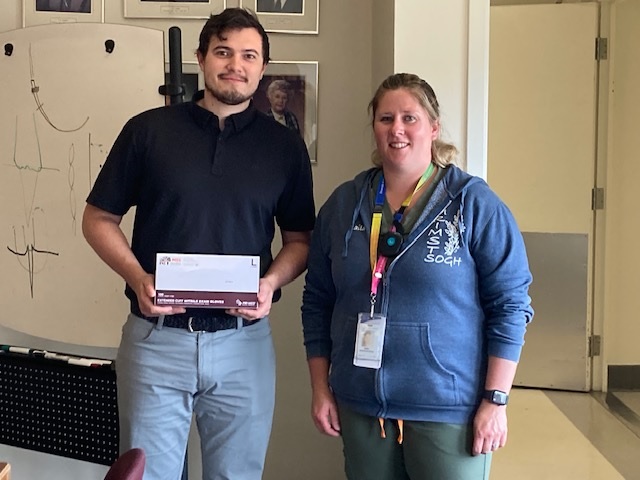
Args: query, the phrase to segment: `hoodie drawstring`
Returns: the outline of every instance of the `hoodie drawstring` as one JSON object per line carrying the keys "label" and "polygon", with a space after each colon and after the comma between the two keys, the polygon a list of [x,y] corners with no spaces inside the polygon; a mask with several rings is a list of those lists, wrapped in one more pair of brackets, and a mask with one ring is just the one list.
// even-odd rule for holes
{"label": "hoodie drawstring", "polygon": [[[396,420],[399,432],[397,440],[398,444],[402,445],[403,441],[403,421],[402,419],[398,419]],[[384,426],[385,419],[380,417],[378,419],[381,431],[380,434],[381,438],[385,439],[386,438],[386,434]]]}

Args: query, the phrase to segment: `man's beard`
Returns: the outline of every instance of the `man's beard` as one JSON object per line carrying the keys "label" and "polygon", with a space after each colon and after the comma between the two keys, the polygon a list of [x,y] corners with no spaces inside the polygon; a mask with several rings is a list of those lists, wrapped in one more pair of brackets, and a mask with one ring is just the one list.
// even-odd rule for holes
{"label": "man's beard", "polygon": [[235,91],[226,91],[218,90],[205,83],[205,89],[215,98],[222,103],[229,105],[238,105],[243,103],[250,99],[253,95],[245,95]]}

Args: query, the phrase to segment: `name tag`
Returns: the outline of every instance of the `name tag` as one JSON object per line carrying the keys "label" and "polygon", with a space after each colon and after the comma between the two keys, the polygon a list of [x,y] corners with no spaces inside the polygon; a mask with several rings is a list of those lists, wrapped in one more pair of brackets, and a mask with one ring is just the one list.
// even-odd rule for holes
{"label": "name tag", "polygon": [[380,369],[384,342],[384,338],[386,326],[386,316],[380,314],[360,313],[359,312],[353,363],[355,366],[376,369]]}

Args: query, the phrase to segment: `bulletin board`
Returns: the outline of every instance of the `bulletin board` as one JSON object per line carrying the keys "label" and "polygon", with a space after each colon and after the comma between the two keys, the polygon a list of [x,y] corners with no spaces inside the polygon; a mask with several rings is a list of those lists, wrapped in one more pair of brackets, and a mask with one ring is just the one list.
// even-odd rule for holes
{"label": "bulletin board", "polygon": [[[84,239],[81,229],[82,215],[86,198],[118,133],[129,118],[142,111],[164,104],[164,98],[158,94],[158,86],[164,83],[163,31],[125,25],[73,23],[37,26],[0,33],[0,79],[0,228],[0,325],[31,335],[69,343],[105,347],[117,346],[128,308],[123,292],[124,281],[99,260]],[[132,222],[130,212],[123,221],[123,228],[129,236]]]}

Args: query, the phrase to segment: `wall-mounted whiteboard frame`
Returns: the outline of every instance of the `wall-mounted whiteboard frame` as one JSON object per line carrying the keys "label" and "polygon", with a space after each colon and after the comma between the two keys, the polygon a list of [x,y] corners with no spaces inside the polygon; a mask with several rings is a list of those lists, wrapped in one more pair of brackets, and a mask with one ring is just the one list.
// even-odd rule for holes
{"label": "wall-mounted whiteboard frame", "polygon": [[[164,38],[162,30],[119,24],[77,22],[34,26],[0,33],[0,45],[11,43],[14,47],[12,55],[0,55],[0,106],[0,189],[4,201],[0,205],[0,324],[17,332],[69,344],[117,347],[130,305],[124,294],[124,281],[101,261],[82,236],[81,221],[85,200],[124,123],[141,112],[161,106],[165,101],[156,89],[164,80]],[[129,239],[134,212],[124,215],[121,227]],[[104,39],[115,39],[115,50],[110,54],[105,51]],[[6,334],[0,328],[3,344]],[[30,343],[15,343],[31,348]]]}
{"label": "wall-mounted whiteboard frame", "polygon": [[253,10],[256,14],[267,32],[299,34],[318,34],[319,30],[319,4],[320,0],[287,0],[292,6],[295,2],[295,8],[288,9],[292,11],[274,11],[272,7],[273,0],[241,0],[241,6]]}
{"label": "wall-mounted whiteboard frame", "polygon": [[[104,23],[104,0],[22,0],[22,26],[25,27],[37,25],[61,23],[77,23],[81,22]],[[88,12],[80,9],[79,7],[89,5]]]}
{"label": "wall-mounted whiteboard frame", "polygon": [[219,13],[226,8],[226,0],[185,0],[181,1],[145,0],[124,0],[124,18],[182,18],[205,19],[209,18],[211,14]]}

